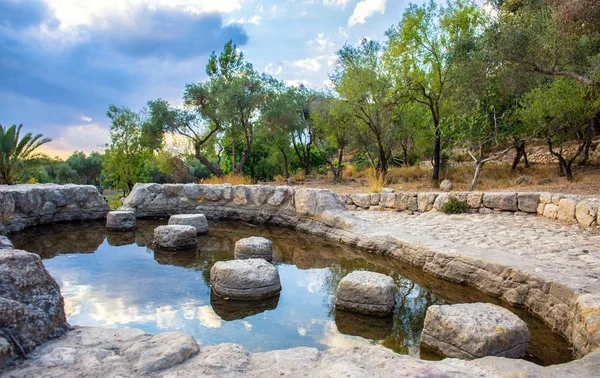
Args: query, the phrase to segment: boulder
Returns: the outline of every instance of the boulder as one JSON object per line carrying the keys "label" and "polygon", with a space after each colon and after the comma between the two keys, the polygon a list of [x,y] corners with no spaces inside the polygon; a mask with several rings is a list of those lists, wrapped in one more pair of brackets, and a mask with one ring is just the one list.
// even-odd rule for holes
{"label": "boulder", "polygon": [[574,222],[576,214],[576,200],[573,198],[568,197],[560,199],[558,206],[557,219],[561,221],[570,222]]}
{"label": "boulder", "polygon": [[370,194],[362,194],[354,193],[349,195],[351,199],[355,205],[365,209],[370,207],[371,203],[371,198]]}
{"label": "boulder", "polygon": [[262,259],[249,259],[245,260],[219,261],[211,269],[210,274],[210,278],[212,289],[215,295],[232,300],[259,300],[275,296],[279,294],[281,290],[280,278],[277,270],[273,265]]}
{"label": "boulder", "polygon": [[[64,303],[58,285],[45,268],[40,257],[36,254],[18,250],[5,250],[0,250],[0,327],[3,335],[8,335],[19,343],[25,353],[28,353],[49,339],[58,337],[64,334],[68,328],[64,310]],[[0,336],[0,367],[9,363],[20,354],[19,347],[11,340],[7,340]]]}
{"label": "boulder", "polygon": [[575,213],[577,221],[581,226],[588,227],[594,225],[598,212],[599,204],[592,201],[580,201],[576,206],[576,213]]}
{"label": "boulder", "polygon": [[361,271],[354,271],[343,278],[337,287],[335,306],[337,310],[343,310],[378,316],[386,316],[391,314],[394,308],[396,292],[396,286],[392,278],[383,274],[373,272]]}
{"label": "boulder", "polygon": [[165,226],[158,226],[154,231],[154,244],[160,248],[177,250],[178,249],[185,249],[197,246],[197,230],[195,226],[179,225],[169,225]]}
{"label": "boulder", "polygon": [[510,311],[495,305],[484,303],[470,303],[468,304],[446,305],[434,305],[429,307],[426,314],[424,326],[421,336],[421,346],[433,350],[442,355],[453,358],[472,359],[490,356],[513,358],[520,358],[524,356],[527,350],[530,338],[530,334],[526,323]]}
{"label": "boulder", "polygon": [[0,250],[5,249],[10,250],[14,249],[14,247],[11,241],[8,237],[4,236],[0,236]]}
{"label": "boulder", "polygon": [[248,237],[250,238],[239,239],[235,244],[235,259],[251,259],[258,258],[266,260],[271,262],[273,255],[273,245],[272,241],[262,237]]}
{"label": "boulder", "polygon": [[452,181],[448,180],[443,180],[440,185],[440,190],[444,192],[448,192],[452,190],[453,189],[453,185]]}
{"label": "boulder", "polygon": [[196,228],[198,234],[200,235],[208,233],[208,222],[204,214],[182,214],[178,215],[174,215],[169,218],[168,225],[183,225],[192,226]]}
{"label": "boulder", "polygon": [[131,231],[135,229],[136,225],[136,219],[134,211],[112,211],[107,214],[106,222],[106,226],[108,230],[115,231]]}

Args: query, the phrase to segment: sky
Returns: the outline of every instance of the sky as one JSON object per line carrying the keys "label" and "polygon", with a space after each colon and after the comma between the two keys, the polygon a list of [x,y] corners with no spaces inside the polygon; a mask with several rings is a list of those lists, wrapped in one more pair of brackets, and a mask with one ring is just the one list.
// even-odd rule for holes
{"label": "sky", "polygon": [[[218,51],[230,39],[243,51],[247,60],[259,71],[270,74],[292,85],[304,84],[315,89],[325,88],[335,63],[335,53],[346,43],[356,45],[364,38],[384,41],[385,30],[399,22],[409,0],[0,0],[0,125],[24,124],[24,130],[43,134],[54,140],[43,149],[51,156],[67,157],[75,150],[90,152],[96,150],[109,141],[109,121],[105,113],[111,103],[138,111],[150,100],[162,98],[176,106],[181,104],[185,84],[206,81],[205,66],[211,51]],[[424,0],[412,0],[419,5]]]}

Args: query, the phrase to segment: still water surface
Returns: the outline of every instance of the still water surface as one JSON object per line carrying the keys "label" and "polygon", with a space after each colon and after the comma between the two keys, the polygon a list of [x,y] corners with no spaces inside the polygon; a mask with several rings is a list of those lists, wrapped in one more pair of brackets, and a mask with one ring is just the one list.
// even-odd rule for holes
{"label": "still water surface", "polygon": [[[66,224],[34,228],[14,236],[15,247],[40,254],[47,268],[61,287],[69,323],[73,325],[104,327],[135,327],[151,333],[177,330],[193,335],[201,345],[229,342],[239,343],[251,351],[264,351],[302,346],[315,347],[319,349],[368,344],[380,344],[399,353],[435,359],[434,355],[419,351],[419,338],[427,308],[433,304],[495,300],[472,290],[424,276],[394,260],[286,229],[254,226],[234,223],[211,223],[210,235],[200,237],[197,250],[176,253],[155,251],[151,245],[153,229],[166,220],[138,221],[138,230],[128,233],[107,233],[102,223]],[[247,236],[264,236],[274,242],[274,262],[279,272],[283,289],[278,297],[258,303],[224,301],[212,296],[209,283],[210,268],[217,261],[234,259],[233,249],[236,241]],[[334,310],[334,294],[340,279],[353,270],[377,271],[392,276],[398,286],[397,304],[393,317],[382,319]],[[542,364],[556,363],[570,360],[571,354],[567,344],[536,319],[517,309],[511,309],[528,322],[532,335],[529,359]]]}

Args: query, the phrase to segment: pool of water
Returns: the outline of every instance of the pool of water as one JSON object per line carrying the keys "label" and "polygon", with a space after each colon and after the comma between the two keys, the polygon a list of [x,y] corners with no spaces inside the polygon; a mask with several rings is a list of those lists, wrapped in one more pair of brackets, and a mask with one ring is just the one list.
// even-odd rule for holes
{"label": "pool of water", "polygon": [[[64,224],[34,228],[15,235],[13,241],[17,248],[37,253],[44,259],[45,266],[60,285],[69,323],[73,325],[104,327],[135,327],[151,333],[177,330],[193,335],[201,345],[229,342],[239,343],[251,351],[264,351],[302,346],[321,348],[369,344],[380,344],[399,353],[433,359],[437,357],[419,349],[419,338],[427,308],[433,304],[483,301],[497,303],[495,299],[468,288],[435,279],[403,265],[397,260],[380,256],[313,236],[286,229],[235,223],[211,223],[209,235],[199,237],[197,250],[182,252],[165,252],[154,250],[151,244],[153,229],[167,220],[139,220],[136,232],[108,233],[101,222]],[[279,296],[265,301],[248,303],[221,300],[210,294],[209,270],[216,261],[234,259],[233,249],[236,241],[247,236],[264,236],[274,242],[274,263],[279,272],[283,289]],[[334,294],[340,279],[354,270],[368,270],[387,274],[395,280],[398,288],[395,311],[392,317],[382,319],[334,310]],[[528,323],[532,336],[528,359],[544,365],[569,361],[573,357],[568,344],[548,329],[542,322],[519,309],[510,308]]]}

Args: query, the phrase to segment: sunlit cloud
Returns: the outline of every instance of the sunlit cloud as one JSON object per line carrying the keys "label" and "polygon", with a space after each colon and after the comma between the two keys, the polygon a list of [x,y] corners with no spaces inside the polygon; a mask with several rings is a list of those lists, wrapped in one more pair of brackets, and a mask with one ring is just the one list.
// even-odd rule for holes
{"label": "sunlit cloud", "polygon": [[365,23],[366,19],[370,18],[373,14],[377,13],[384,14],[386,6],[387,0],[362,0],[356,4],[355,8],[353,12],[348,21],[348,25],[352,26]]}

